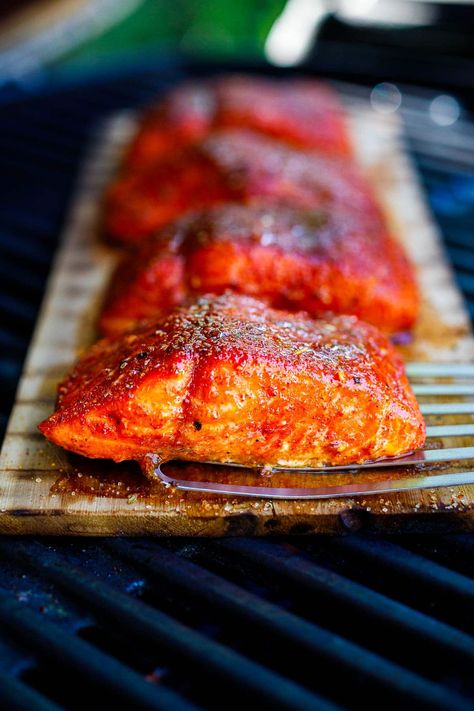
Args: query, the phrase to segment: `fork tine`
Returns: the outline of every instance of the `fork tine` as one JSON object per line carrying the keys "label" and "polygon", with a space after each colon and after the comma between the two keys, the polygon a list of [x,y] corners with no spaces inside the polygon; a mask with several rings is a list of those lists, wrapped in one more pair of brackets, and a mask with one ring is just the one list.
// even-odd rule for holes
{"label": "fork tine", "polygon": [[415,394],[425,396],[430,395],[443,396],[456,395],[465,396],[474,394],[474,384],[412,384],[412,389]]}
{"label": "fork tine", "polygon": [[474,435],[474,424],[458,424],[452,425],[427,426],[426,431],[427,437],[452,437]]}
{"label": "fork tine", "polygon": [[281,467],[273,467],[274,471],[327,472],[347,470],[354,470],[361,471],[367,469],[399,467],[422,465],[438,462],[443,462],[474,459],[474,446],[469,446],[454,448],[430,449],[417,451],[411,454],[403,456],[372,461],[359,464],[354,464],[331,466],[323,466],[319,468],[311,467],[304,467],[292,469]]}
{"label": "fork tine", "polygon": [[[375,460],[362,463],[355,463],[333,466],[329,465],[317,467],[295,467],[275,466],[271,467],[272,471],[278,472],[303,473],[319,473],[343,471],[361,471],[365,469],[371,469],[413,466],[422,466],[431,463],[474,459],[474,446],[464,446],[462,447],[419,450],[407,455]],[[230,462],[220,463],[206,460],[205,464],[248,469],[257,469],[258,467],[239,464]]]}
{"label": "fork tine", "polygon": [[465,377],[467,378],[474,377],[474,363],[426,363],[412,362],[406,364],[406,372],[410,378],[427,377]]}
{"label": "fork tine", "polygon": [[442,403],[420,403],[420,409],[423,415],[439,415],[462,414],[474,414],[474,401],[469,402]]}
{"label": "fork tine", "polygon": [[358,481],[350,484],[322,486],[316,487],[295,487],[287,488],[215,483],[177,479],[166,475],[158,465],[155,472],[164,482],[183,490],[271,499],[320,499],[393,492],[420,489],[462,485],[474,483],[474,471],[454,473],[443,473],[400,478],[395,480],[385,480],[376,482]]}

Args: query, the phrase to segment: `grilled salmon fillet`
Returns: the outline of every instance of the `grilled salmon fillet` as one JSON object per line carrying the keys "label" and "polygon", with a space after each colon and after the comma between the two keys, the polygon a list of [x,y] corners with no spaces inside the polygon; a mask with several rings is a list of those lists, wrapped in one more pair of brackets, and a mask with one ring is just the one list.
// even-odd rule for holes
{"label": "grilled salmon fillet", "polygon": [[327,85],[311,80],[299,80],[285,81],[242,76],[227,76],[213,79],[188,82],[172,90],[160,101],[143,113],[138,131],[126,155],[125,166],[133,169],[142,168],[176,149],[202,138],[213,129],[223,127],[248,127],[294,145],[334,155],[350,155],[350,142],[344,120],[342,108],[335,93]]}
{"label": "grilled salmon fillet", "polygon": [[56,444],[89,457],[140,460],[150,452],[164,460],[175,459],[293,467],[344,464],[403,454],[423,445],[425,433],[424,422],[405,375],[401,359],[381,332],[352,316],[336,316],[316,322],[303,313],[295,314],[274,309],[250,297],[228,294],[217,296],[204,296],[131,333],[97,342],[80,360],[70,375],[60,386],[56,411],[39,426],[44,435]]}
{"label": "grilled salmon fillet", "polygon": [[312,316],[320,316],[326,312],[354,314],[389,333],[410,329],[417,317],[419,302],[415,276],[402,247],[383,228],[368,227],[357,216],[343,211],[311,211],[282,206],[271,207],[225,204],[179,220],[161,231],[145,243],[136,255],[126,257],[116,272],[100,321],[101,332],[110,335],[132,328],[140,319],[157,317],[194,294],[222,293],[228,290],[261,298],[274,307],[306,311]]}
{"label": "grilled salmon fillet", "polygon": [[104,222],[105,230],[109,236],[124,243],[135,244],[150,236],[157,229],[189,211],[209,207],[227,201],[246,203],[261,202],[279,204],[285,203],[311,209],[326,206],[333,208],[349,208],[369,222],[382,222],[381,211],[368,184],[355,165],[345,160],[330,158],[291,148],[273,139],[248,131],[236,129],[222,129],[211,134],[198,143],[181,149],[141,171],[130,171],[113,182],[106,194]]}

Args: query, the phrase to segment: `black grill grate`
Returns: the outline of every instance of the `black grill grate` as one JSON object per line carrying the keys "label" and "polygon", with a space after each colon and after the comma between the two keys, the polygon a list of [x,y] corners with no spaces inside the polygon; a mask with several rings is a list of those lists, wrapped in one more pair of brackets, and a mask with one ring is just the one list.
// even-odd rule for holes
{"label": "black grill grate", "polygon": [[[398,537],[395,541],[357,534],[349,537],[258,541],[238,538],[224,541],[176,540],[57,540],[3,539],[0,543],[0,707],[8,709],[73,709],[113,707],[165,709],[234,708],[253,702],[262,708],[329,709],[383,708],[474,709],[473,659],[474,655],[474,541],[470,536]],[[165,69],[100,81],[26,98],[19,96],[3,106],[0,115],[0,153],[4,165],[0,177],[0,359],[1,415],[5,424],[82,151],[97,120],[112,111],[144,102],[158,89],[186,74],[182,67],[169,66]],[[441,133],[429,128],[425,104],[417,99],[417,109],[405,114],[412,148],[472,315],[474,315],[474,189],[473,152],[466,148],[471,125]]]}
{"label": "black grill grate", "polygon": [[[458,555],[451,556],[450,569],[415,552],[417,542],[404,537],[395,543],[356,535],[347,539],[286,542],[233,539],[225,541],[133,540],[71,542],[10,540],[1,541],[2,573],[0,613],[6,653],[1,655],[0,674],[10,674],[22,683],[20,699],[29,704],[23,685],[67,708],[77,709],[93,698],[98,709],[120,700],[134,708],[234,708],[252,700],[261,707],[306,709],[359,708],[362,697],[366,708],[407,708],[471,709],[474,691],[471,672],[474,654],[473,638],[462,629],[472,625],[474,580],[458,570]],[[471,545],[469,537],[444,538],[445,545],[458,552],[462,570],[465,565],[465,547]],[[0,688],[0,699],[8,698],[10,687]],[[367,568],[373,572],[367,584]]]}

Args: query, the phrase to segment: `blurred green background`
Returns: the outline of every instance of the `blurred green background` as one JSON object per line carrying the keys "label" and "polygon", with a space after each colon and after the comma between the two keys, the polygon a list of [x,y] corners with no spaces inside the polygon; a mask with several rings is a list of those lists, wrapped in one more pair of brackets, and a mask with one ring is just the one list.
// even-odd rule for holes
{"label": "blurred green background", "polygon": [[78,47],[62,56],[60,63],[84,67],[92,63],[114,60],[120,54],[150,52],[157,50],[176,51],[207,56],[263,56],[264,42],[273,23],[285,4],[285,0],[239,0],[235,2],[228,0],[142,0],[127,16],[95,38],[91,38]]}
{"label": "blurred green background", "polygon": [[19,0],[15,3],[0,0],[0,86],[42,74],[50,78],[103,70],[150,61],[159,56],[182,54],[200,59],[226,60],[233,59],[258,60],[264,58],[264,44],[273,24],[286,5],[286,0],[176,0]]}

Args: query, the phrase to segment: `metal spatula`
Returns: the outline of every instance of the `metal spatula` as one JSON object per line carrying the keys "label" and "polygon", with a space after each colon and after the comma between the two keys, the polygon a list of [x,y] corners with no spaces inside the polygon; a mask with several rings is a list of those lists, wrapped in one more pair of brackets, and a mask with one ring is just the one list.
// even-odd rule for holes
{"label": "metal spatula", "polygon": [[[459,462],[472,460],[474,469],[474,364],[409,363],[406,369],[423,414],[427,420],[427,443],[425,449],[406,456],[361,464],[332,467],[290,469],[272,468],[271,473],[261,471],[231,464],[202,463],[148,463],[153,474],[165,483],[181,490],[275,499],[318,499],[451,486],[474,483],[474,471],[446,471],[447,466],[459,468]],[[444,417],[454,415],[467,415],[468,422],[456,424],[428,424],[432,416]],[[445,439],[472,436],[472,443],[457,447],[445,447]],[[439,448],[433,448],[433,440],[438,440]],[[450,397],[449,403],[436,399]],[[448,378],[449,382],[439,381]],[[427,397],[434,401],[426,402]]]}

